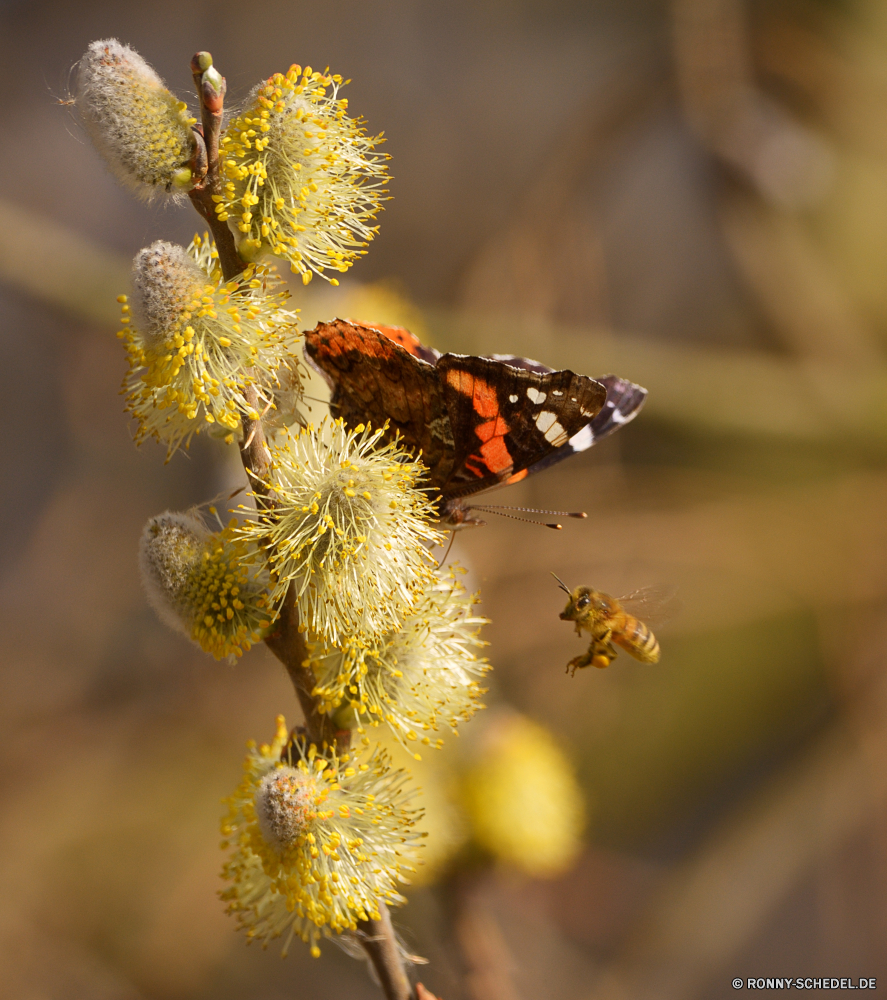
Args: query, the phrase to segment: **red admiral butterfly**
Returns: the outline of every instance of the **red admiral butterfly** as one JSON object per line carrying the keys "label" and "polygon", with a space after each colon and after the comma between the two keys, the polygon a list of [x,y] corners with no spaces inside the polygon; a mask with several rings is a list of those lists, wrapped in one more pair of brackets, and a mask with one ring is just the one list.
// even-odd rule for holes
{"label": "red admiral butterfly", "polygon": [[587,448],[635,416],[645,401],[646,389],[610,375],[597,380],[565,370],[557,372],[528,359],[506,356],[480,357],[440,353],[421,344],[407,329],[396,327],[372,327],[338,319],[305,333],[307,358],[331,386],[331,415],[342,419],[349,428],[365,422],[380,428],[387,420],[392,440],[397,432],[407,447],[421,455],[437,494],[441,522],[453,527],[482,522],[470,515],[464,498],[496,485],[512,483]]}

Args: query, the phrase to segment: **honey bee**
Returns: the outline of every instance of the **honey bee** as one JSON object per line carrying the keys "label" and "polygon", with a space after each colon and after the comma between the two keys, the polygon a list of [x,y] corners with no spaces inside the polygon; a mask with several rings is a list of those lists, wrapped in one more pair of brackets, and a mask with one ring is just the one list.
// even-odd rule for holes
{"label": "honey bee", "polygon": [[576,670],[591,666],[604,669],[617,657],[617,645],[641,662],[656,663],[660,658],[660,645],[650,627],[640,619],[641,614],[647,621],[665,622],[677,608],[672,587],[646,587],[618,599],[585,586],[578,587],[571,592],[555,574],[559,585],[571,598],[559,618],[575,623],[577,634],[585,630],[593,636],[587,652],[571,660],[566,669],[574,675]]}

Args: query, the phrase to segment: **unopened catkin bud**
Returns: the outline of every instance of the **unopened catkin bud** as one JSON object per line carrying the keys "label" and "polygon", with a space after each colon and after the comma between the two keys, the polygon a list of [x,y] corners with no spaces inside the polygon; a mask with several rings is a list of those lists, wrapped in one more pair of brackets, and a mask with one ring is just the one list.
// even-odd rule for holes
{"label": "unopened catkin bud", "polygon": [[193,180],[190,164],[196,148],[196,139],[191,127],[195,120],[189,114],[186,105],[167,89],[159,76],[134,50],[113,38],[92,42],[79,64],[76,82],[76,104],[82,121],[95,146],[119,180],[146,200],[161,195],[175,196],[190,188]]}
{"label": "unopened catkin bud", "polygon": [[256,552],[232,535],[233,524],[218,532],[210,532],[200,519],[192,513],[167,512],[149,520],[143,531],[140,544],[140,564],[142,579],[151,604],[165,623],[191,639],[218,659],[230,656],[238,656],[261,638],[270,626],[266,594],[257,565]]}
{"label": "unopened catkin bud", "polygon": [[310,774],[291,767],[282,766],[266,774],[256,791],[255,798],[256,817],[264,840],[281,851],[294,845],[307,828],[313,817],[318,791],[314,777]]}
{"label": "unopened catkin bud", "polygon": [[209,277],[184,247],[159,240],[138,253],[133,262],[132,272],[133,292],[133,305],[136,321],[148,341],[164,340],[179,327],[182,315],[196,298],[199,302]]}

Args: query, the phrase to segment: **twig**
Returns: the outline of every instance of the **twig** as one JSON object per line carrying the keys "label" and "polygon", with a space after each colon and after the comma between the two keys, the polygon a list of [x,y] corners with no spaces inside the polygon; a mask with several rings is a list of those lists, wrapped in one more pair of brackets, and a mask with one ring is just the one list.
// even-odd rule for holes
{"label": "twig", "polygon": [[[229,280],[246,270],[247,264],[239,255],[227,224],[218,220],[212,196],[220,194],[219,146],[226,82],[213,67],[211,54],[199,51],[192,59],[191,67],[201,107],[202,137],[206,153],[206,175],[190,194],[191,201],[210,227],[214,238],[224,279]],[[300,625],[294,589],[291,585],[272,633],[264,641],[287,670],[304,714],[306,733],[310,742],[347,747],[350,741],[350,731],[337,731],[329,716],[319,711],[318,702],[312,695],[316,680],[305,663],[309,652]],[[417,1000],[408,979],[387,908],[380,902],[380,919],[358,922],[362,943],[378,976],[386,1000]],[[268,507],[274,506],[267,489],[271,459],[260,418],[253,420],[244,417],[241,459],[257,502]],[[256,390],[250,386],[243,393],[253,413],[260,413]]]}
{"label": "twig", "polygon": [[[272,505],[267,486],[270,469],[270,456],[260,418],[254,419],[243,418],[243,441],[240,447],[242,462],[247,473],[251,489],[262,497],[263,502],[268,506]],[[255,387],[249,385],[245,387],[244,394],[248,405],[254,413],[259,413],[259,403]]]}
{"label": "twig", "polygon": [[452,890],[455,898],[455,935],[465,966],[465,983],[470,1000],[521,1000],[513,981],[512,971],[515,964],[498,923],[483,899],[485,879],[482,874],[467,873],[456,877]]}
{"label": "twig", "polygon": [[191,69],[200,102],[203,142],[206,154],[206,173],[203,179],[190,193],[189,197],[197,210],[208,224],[213,235],[223,275],[228,281],[244,270],[249,265],[238,254],[233,235],[225,222],[219,221],[212,196],[221,195],[221,184],[219,166],[219,139],[222,125],[224,98],[226,90],[225,79],[213,68],[211,55],[207,52],[198,52],[191,59]]}
{"label": "twig", "polygon": [[265,640],[267,646],[286,668],[292,682],[305,718],[305,728],[309,741],[318,745],[335,743],[341,748],[348,743],[350,732],[343,733],[336,730],[329,716],[318,711],[318,703],[312,694],[315,684],[315,679],[309,667],[304,666],[308,653],[303,633],[299,629],[299,616],[292,585],[287,594],[272,633]]}
{"label": "twig", "polygon": [[416,996],[408,980],[391,922],[390,915],[386,906],[380,902],[380,920],[359,921],[358,927],[361,932],[361,943],[368,955],[379,978],[381,987],[388,1000],[415,1000]]}

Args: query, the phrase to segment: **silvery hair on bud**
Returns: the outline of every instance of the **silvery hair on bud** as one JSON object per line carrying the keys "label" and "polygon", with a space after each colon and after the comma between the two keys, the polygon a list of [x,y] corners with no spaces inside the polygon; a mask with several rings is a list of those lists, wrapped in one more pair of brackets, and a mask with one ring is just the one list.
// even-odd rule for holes
{"label": "silvery hair on bud", "polygon": [[[195,146],[194,134],[176,107],[176,99],[153,68],[133,49],[115,39],[93,41],[78,64],[75,87],[76,107],[83,125],[95,147],[120,182],[142,198],[148,200],[161,196],[177,200],[185,193],[174,185],[175,169],[187,167]],[[178,140],[186,154],[176,163],[170,162],[167,141],[170,136]]]}
{"label": "silvery hair on bud", "polygon": [[184,599],[191,574],[200,558],[210,532],[199,518],[189,513],[167,511],[150,519],[143,530],[139,547],[139,561],[142,581],[150,603],[162,621],[174,630],[190,637],[191,624],[187,619],[187,608]]}
{"label": "silvery hair on bud", "polygon": [[159,241],[139,251],[132,263],[133,306],[136,322],[141,333],[148,338],[165,339],[174,327],[180,314],[209,280],[206,274],[183,247],[169,242]]}

